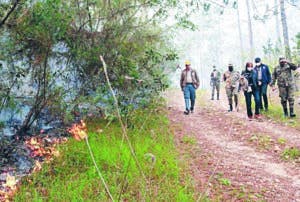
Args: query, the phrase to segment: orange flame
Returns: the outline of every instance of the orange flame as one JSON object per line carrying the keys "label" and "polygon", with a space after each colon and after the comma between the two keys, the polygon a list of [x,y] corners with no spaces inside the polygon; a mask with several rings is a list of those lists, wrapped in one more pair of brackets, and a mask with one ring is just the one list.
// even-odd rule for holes
{"label": "orange flame", "polygon": [[[32,157],[44,157],[46,161],[49,161],[53,159],[53,156],[57,157],[58,155],[59,157],[59,151],[56,150],[55,147],[58,144],[63,143],[67,141],[67,138],[64,137],[56,138],[45,136],[47,137],[32,137],[26,140],[25,142],[26,146],[30,149],[30,153]],[[4,201],[6,202],[10,201],[10,200],[16,191],[17,189],[18,181],[15,177],[9,174],[6,176],[6,180],[1,186],[0,182],[0,201]],[[32,172],[36,172],[40,170],[41,170],[42,166],[41,161],[40,163],[37,159],[36,161]]]}
{"label": "orange flame", "polygon": [[79,141],[84,139],[87,138],[87,132],[86,132],[87,130],[86,125],[82,119],[79,124],[73,124],[71,128],[68,129],[68,132],[72,134],[75,139]]}
{"label": "orange flame", "polygon": [[45,147],[42,139],[40,138],[33,137],[26,141],[27,148],[28,147],[31,151],[31,156],[34,157],[38,157],[47,156],[50,154],[45,150],[44,146]]}
{"label": "orange flame", "polygon": [[62,143],[67,141],[67,139],[65,138],[51,138],[45,137],[47,138],[37,137],[31,137],[31,138],[25,141],[25,143],[27,146],[31,151],[30,153],[32,157],[45,157],[46,160],[51,160],[53,156],[59,156],[59,152],[55,149],[56,144]]}
{"label": "orange flame", "polygon": [[15,177],[16,176],[11,176],[9,173],[6,177],[6,182],[3,184],[4,190],[1,190],[0,188],[0,201],[4,201],[6,202],[10,201],[9,199],[11,198],[16,191],[17,181]]}

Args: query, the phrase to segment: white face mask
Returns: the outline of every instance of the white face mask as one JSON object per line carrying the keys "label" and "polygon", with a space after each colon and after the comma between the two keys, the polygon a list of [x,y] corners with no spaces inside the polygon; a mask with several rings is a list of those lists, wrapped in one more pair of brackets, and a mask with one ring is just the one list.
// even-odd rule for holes
{"label": "white face mask", "polygon": [[247,67],[248,72],[249,71],[252,71],[254,69],[251,67]]}
{"label": "white face mask", "polygon": [[262,64],[260,63],[256,63],[256,66],[260,66]]}

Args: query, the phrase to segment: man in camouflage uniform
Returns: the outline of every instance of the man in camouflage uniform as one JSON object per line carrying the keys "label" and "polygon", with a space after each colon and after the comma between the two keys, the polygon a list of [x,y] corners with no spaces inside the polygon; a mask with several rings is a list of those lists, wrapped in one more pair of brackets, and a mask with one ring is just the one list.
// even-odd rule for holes
{"label": "man in camouflage uniform", "polygon": [[[298,68],[295,72],[294,77],[295,75],[296,90],[296,97],[297,101],[296,101],[300,106],[300,68]],[[300,66],[299,64],[298,67]]]}
{"label": "man in camouflage uniform", "polygon": [[215,89],[217,92],[217,100],[219,100],[220,86],[220,81],[221,73],[218,71],[217,71],[215,66],[213,66],[213,70],[210,76],[211,77],[210,84],[212,88],[212,95],[211,100],[214,100]]}
{"label": "man in camouflage uniform", "polygon": [[232,97],[234,97],[235,107],[238,111],[238,95],[239,83],[240,75],[238,71],[234,71],[233,65],[229,63],[228,67],[228,71],[225,72],[223,76],[223,79],[226,83],[225,88],[229,103],[229,112],[233,110],[233,101]]}
{"label": "man in camouflage uniform", "polygon": [[294,102],[295,82],[294,77],[292,71],[293,69],[293,71],[297,69],[297,66],[287,61],[284,57],[280,57],[279,59],[279,63],[280,65],[276,67],[275,68],[273,72],[271,85],[274,90],[274,84],[275,84],[277,80],[277,83],[279,91],[279,97],[281,98],[281,102],[283,109],[285,118],[286,117],[288,116],[287,101],[289,102],[290,116],[291,117],[295,117],[294,110]]}
{"label": "man in camouflage uniform", "polygon": [[296,90],[298,92],[300,92],[300,68],[299,68],[295,71],[294,78],[295,76]]}

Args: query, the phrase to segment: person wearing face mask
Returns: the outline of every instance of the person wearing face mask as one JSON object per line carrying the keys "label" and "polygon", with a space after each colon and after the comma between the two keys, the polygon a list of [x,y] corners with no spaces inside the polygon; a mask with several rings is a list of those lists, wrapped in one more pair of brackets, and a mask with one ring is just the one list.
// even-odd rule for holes
{"label": "person wearing face mask", "polygon": [[213,66],[213,71],[211,73],[210,78],[211,76],[210,84],[212,88],[211,100],[214,100],[215,89],[217,93],[217,100],[219,100],[220,86],[220,81],[221,73],[218,71],[217,70],[215,66]]}
{"label": "person wearing face mask", "polygon": [[225,83],[226,81],[225,88],[228,99],[229,105],[229,112],[233,111],[233,99],[232,99],[234,96],[235,107],[237,111],[238,109],[238,95],[239,83],[240,75],[238,71],[234,71],[233,65],[230,63],[228,66],[228,71],[226,71],[223,75],[223,79]]}
{"label": "person wearing face mask", "polygon": [[255,103],[255,118],[260,118],[259,107],[260,107],[259,96],[259,92],[257,89],[257,77],[256,73],[253,70],[253,65],[251,62],[247,62],[246,65],[245,70],[242,72],[240,82],[240,89],[244,91],[244,93],[246,104],[247,114],[249,119],[251,119],[253,118],[252,107],[251,108],[252,100],[252,96],[254,97]]}
{"label": "person wearing face mask", "polygon": [[255,60],[256,65],[254,69],[254,70],[256,73],[258,78],[257,83],[258,88],[259,92],[260,100],[260,109],[263,109],[263,103],[264,101],[264,105],[265,111],[268,111],[268,101],[267,92],[267,88],[271,81],[271,74],[268,66],[264,64],[261,63],[261,60],[258,56]]}
{"label": "person wearing face mask", "polygon": [[294,77],[292,71],[294,71],[298,68],[296,65],[289,62],[283,57],[279,57],[279,66],[275,67],[272,77],[272,81],[270,85],[271,85],[274,91],[274,86],[277,80],[277,84],[279,91],[279,96],[281,99],[281,104],[283,108],[284,115],[286,118],[289,114],[288,113],[287,102],[289,102],[290,117],[292,118],[296,116],[294,112],[294,102],[295,82]]}
{"label": "person wearing face mask", "polygon": [[185,109],[184,114],[187,115],[191,112],[192,114],[194,111],[194,109],[196,94],[195,90],[199,87],[200,81],[199,83],[199,78],[196,71],[195,70],[191,68],[191,64],[190,61],[186,61],[185,63],[185,67],[187,67],[182,71],[181,75],[180,84],[182,90],[184,94],[185,105]]}

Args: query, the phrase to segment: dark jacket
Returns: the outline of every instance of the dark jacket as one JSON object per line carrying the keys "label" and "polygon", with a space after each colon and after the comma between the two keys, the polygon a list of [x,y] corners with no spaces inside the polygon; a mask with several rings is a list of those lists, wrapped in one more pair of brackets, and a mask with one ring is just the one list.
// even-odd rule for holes
{"label": "dark jacket", "polygon": [[[262,74],[262,78],[261,80],[262,84],[268,84],[270,83],[272,79],[271,78],[271,74],[268,66],[264,64],[261,64],[259,67],[261,68]],[[256,66],[254,69],[254,70],[256,74],[258,79],[258,69],[260,69]]]}
{"label": "dark jacket", "polygon": [[241,75],[246,79],[247,79],[248,83],[248,87],[249,85],[254,91],[257,87],[257,74],[254,70],[252,71],[248,71],[247,69],[241,72],[243,73]]}
{"label": "dark jacket", "polygon": [[[197,89],[199,87],[200,83],[199,78],[196,71],[193,69],[191,69],[192,79],[193,86]],[[187,71],[188,70],[184,69],[181,74],[180,85],[182,89],[186,86],[187,72]]]}

